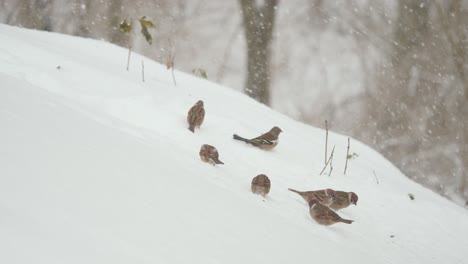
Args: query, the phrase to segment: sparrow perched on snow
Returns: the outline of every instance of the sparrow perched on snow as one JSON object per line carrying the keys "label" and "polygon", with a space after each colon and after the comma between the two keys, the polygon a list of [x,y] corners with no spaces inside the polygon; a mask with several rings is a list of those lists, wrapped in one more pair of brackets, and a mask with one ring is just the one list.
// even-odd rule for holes
{"label": "sparrow perched on snow", "polygon": [[329,207],[336,211],[347,207],[352,204],[357,205],[358,197],[354,192],[335,191],[335,197],[332,204]]}
{"label": "sparrow perched on snow", "polygon": [[339,215],[326,206],[322,204],[317,200],[316,199],[312,199],[309,203],[309,212],[311,216],[318,224],[325,225],[331,225],[337,223],[343,223],[350,224],[354,221],[341,218]]}
{"label": "sparrow perched on snow", "polygon": [[307,191],[303,192],[290,188],[287,189],[298,194],[308,203],[312,200],[316,200],[322,204],[326,206],[330,206],[332,204],[335,197],[335,191],[331,189],[327,189],[312,191]]}
{"label": "sparrow perched on snow", "polygon": [[262,195],[264,197],[269,193],[271,185],[271,183],[269,179],[266,175],[262,174],[260,174],[253,178],[251,185],[251,189],[253,193]]}
{"label": "sparrow perched on snow", "polygon": [[203,144],[205,145],[202,145],[199,153],[201,159],[205,162],[207,162],[213,164],[213,165],[218,164],[224,164],[223,162],[219,160],[219,154],[216,148],[213,146],[207,144]]}
{"label": "sparrow perched on snow", "polygon": [[270,150],[274,148],[278,143],[279,139],[279,135],[282,131],[280,128],[275,126],[270,131],[252,139],[248,139],[241,137],[236,134],[232,135],[235,140],[239,140],[252,145],[260,148],[264,150]]}
{"label": "sparrow perched on snow", "polygon": [[189,125],[189,130],[193,132],[194,132],[195,127],[200,127],[204,120],[205,114],[204,106],[204,102],[200,99],[195,105],[191,107],[188,113],[187,117],[187,121]]}

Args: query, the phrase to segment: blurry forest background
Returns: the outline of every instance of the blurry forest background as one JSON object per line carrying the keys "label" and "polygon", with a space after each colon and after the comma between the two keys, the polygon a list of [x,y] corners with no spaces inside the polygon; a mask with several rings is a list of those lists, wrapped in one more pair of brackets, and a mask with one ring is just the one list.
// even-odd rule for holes
{"label": "blurry forest background", "polygon": [[[462,205],[468,198],[468,64],[468,0],[361,0],[357,1],[337,0],[284,1],[272,0],[255,1],[179,0],[0,0],[0,23],[103,40],[127,47],[129,39],[117,29],[123,19],[137,19],[145,15],[157,26],[152,31],[153,43],[150,47],[139,33],[132,40],[133,50],[164,64],[175,53],[175,69],[191,73],[194,68],[206,70],[208,79],[245,92],[256,99],[298,120],[323,128],[326,119],[331,130],[349,135],[370,145],[391,161],[411,178]],[[249,76],[249,57],[261,54],[264,62],[254,75]],[[259,47],[245,40],[250,26],[257,25],[255,34],[268,37],[257,39]],[[258,93],[252,93],[252,86],[265,85]],[[135,61],[129,70],[141,70]],[[126,66],[126,58],[122,58],[122,68]]]}

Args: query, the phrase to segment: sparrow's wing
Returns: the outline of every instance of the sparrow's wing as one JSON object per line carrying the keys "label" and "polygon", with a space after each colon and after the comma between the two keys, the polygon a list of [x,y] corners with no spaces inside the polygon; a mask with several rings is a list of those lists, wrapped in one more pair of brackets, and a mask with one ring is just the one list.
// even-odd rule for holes
{"label": "sparrow's wing", "polygon": [[316,218],[321,219],[328,219],[329,217],[328,211],[326,207],[320,204],[317,204],[315,208],[315,214]]}
{"label": "sparrow's wing", "polygon": [[325,198],[325,194],[319,191],[315,192],[313,194],[316,199],[320,202],[323,202],[326,197]]}
{"label": "sparrow's wing", "polygon": [[273,142],[260,137],[259,137],[249,140],[249,144],[250,143],[255,146],[266,145],[272,145],[275,143]]}

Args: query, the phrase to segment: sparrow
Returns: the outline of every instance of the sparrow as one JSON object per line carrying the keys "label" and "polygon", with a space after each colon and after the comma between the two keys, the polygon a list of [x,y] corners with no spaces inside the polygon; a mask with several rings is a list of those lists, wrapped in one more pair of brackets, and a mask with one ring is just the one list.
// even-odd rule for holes
{"label": "sparrow", "polygon": [[189,125],[189,130],[194,133],[195,126],[196,127],[200,127],[204,120],[205,114],[204,106],[204,102],[200,99],[196,104],[192,106],[188,112],[187,119],[187,121]]}
{"label": "sparrow", "polygon": [[303,192],[290,188],[287,189],[298,194],[308,203],[312,200],[316,200],[322,204],[326,206],[330,206],[332,204],[335,197],[335,191],[331,189],[327,189],[312,191],[307,191]]}
{"label": "sparrow", "polygon": [[312,199],[309,203],[309,212],[312,218],[319,224],[328,226],[334,224],[339,223],[343,223],[350,224],[354,221],[341,218],[339,215],[332,210],[326,206],[322,204],[317,200],[316,199]]}
{"label": "sparrow", "polygon": [[223,162],[219,160],[219,154],[216,148],[213,146],[207,144],[203,144],[201,147],[199,154],[201,159],[205,162],[207,162],[213,165],[218,164],[224,164]]}
{"label": "sparrow", "polygon": [[232,135],[235,140],[239,140],[252,145],[260,148],[264,150],[270,150],[274,148],[278,143],[279,139],[279,135],[282,131],[283,132],[280,128],[275,126],[270,131],[252,139],[248,139],[241,137],[236,134]]}
{"label": "sparrow", "polygon": [[252,179],[251,185],[251,189],[254,194],[259,194],[263,196],[264,197],[269,193],[271,185],[271,183],[269,179],[266,175],[262,174],[260,174],[258,175]]}
{"label": "sparrow", "polygon": [[336,211],[347,207],[352,204],[357,205],[358,197],[354,192],[335,191],[336,194],[332,204],[329,207]]}

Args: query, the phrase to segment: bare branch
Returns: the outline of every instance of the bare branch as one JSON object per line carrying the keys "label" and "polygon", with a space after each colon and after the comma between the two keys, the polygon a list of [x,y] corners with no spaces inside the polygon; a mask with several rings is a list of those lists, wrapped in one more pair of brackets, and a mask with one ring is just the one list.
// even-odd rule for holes
{"label": "bare branch", "polygon": [[176,55],[174,46],[171,40],[170,39],[168,40],[169,44],[169,50],[170,51],[166,52],[166,65],[167,69],[171,69],[172,78],[173,80],[174,86],[177,86],[174,71],[175,61],[175,57]]}
{"label": "bare branch", "polygon": [[174,86],[177,86],[174,72],[174,68],[173,66],[171,70],[172,74],[172,75]]}
{"label": "bare branch", "polygon": [[324,167],[320,173],[321,176],[328,165],[331,161],[332,160],[335,147],[335,145],[333,148],[330,156]]}
{"label": "bare branch", "polygon": [[328,175],[330,177],[333,170],[333,150],[330,157],[330,164],[329,162],[330,168]]}
{"label": "bare branch", "polygon": [[346,174],[348,161],[349,159],[349,155],[350,143],[350,139],[348,136],[348,143],[347,148],[346,159],[344,171],[344,175]]}
{"label": "bare branch", "polygon": [[327,161],[327,155],[328,157],[327,153],[328,137],[328,123],[326,119],[325,121],[326,135],[325,150],[324,162],[326,165]]}
{"label": "bare branch", "polygon": [[142,59],[142,81],[145,82],[145,75],[144,70],[145,72],[144,67],[144,62]]}
{"label": "bare branch", "polygon": [[132,46],[130,45],[129,44],[128,57],[127,62],[127,66],[126,70],[129,71],[129,68],[130,58]]}
{"label": "bare branch", "polygon": [[373,169],[373,173],[375,177],[377,184],[379,184],[379,181],[376,174],[374,170]]}

